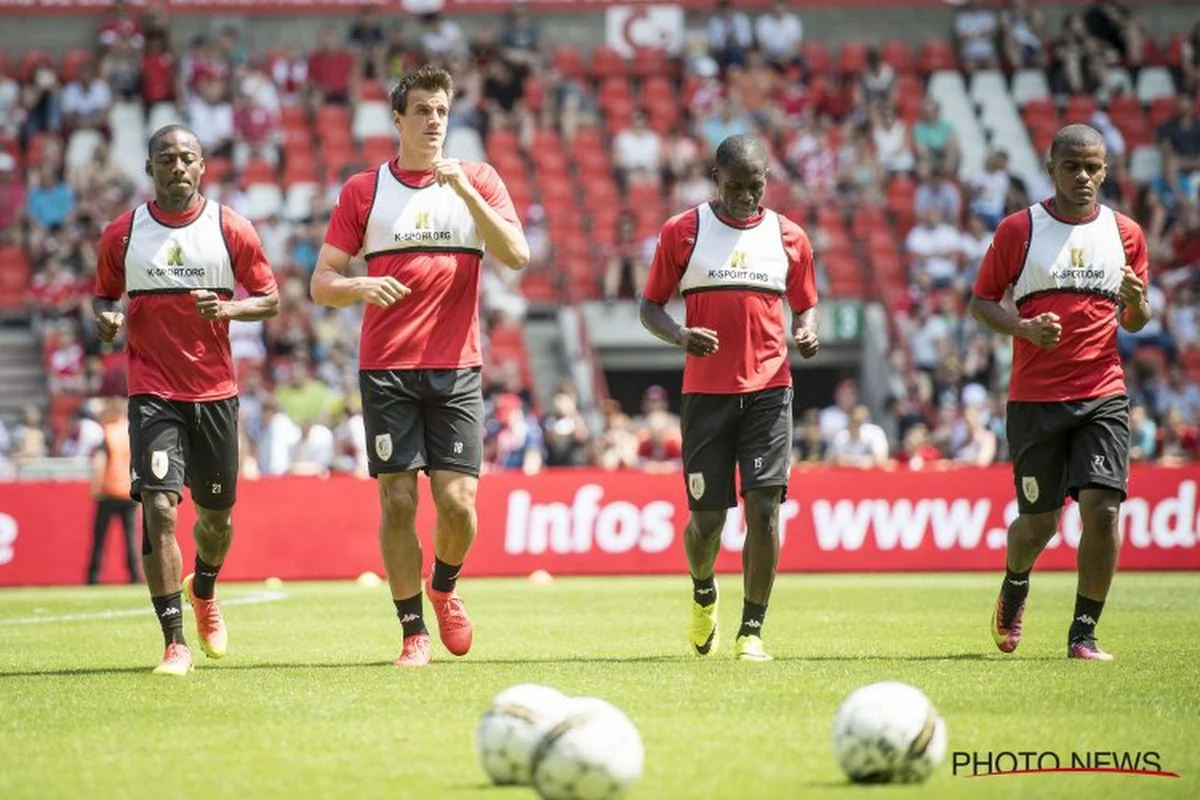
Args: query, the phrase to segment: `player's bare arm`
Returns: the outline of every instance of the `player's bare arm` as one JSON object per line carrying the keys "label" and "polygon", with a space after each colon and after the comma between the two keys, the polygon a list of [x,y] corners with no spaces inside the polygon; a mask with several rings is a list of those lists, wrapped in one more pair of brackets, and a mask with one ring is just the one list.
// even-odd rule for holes
{"label": "player's bare arm", "polygon": [[255,321],[269,319],[277,315],[280,309],[280,298],[277,289],[265,295],[254,296],[239,300],[222,300],[219,295],[209,290],[198,289],[191,292],[198,314],[205,319],[212,321],[232,320],[243,321]]}
{"label": "player's bare arm", "polygon": [[508,267],[517,271],[527,265],[530,259],[530,249],[521,228],[504,219],[482,196],[467,177],[458,159],[442,158],[434,161],[432,167],[437,184],[450,186],[466,204],[488,251]]}
{"label": "player's bare arm", "polygon": [[1145,284],[1136,274],[1130,265],[1124,266],[1119,293],[1123,308],[1120,320],[1122,327],[1130,333],[1137,333],[1151,320],[1153,313],[1148,301]]}
{"label": "player's bare arm", "polygon": [[819,311],[816,305],[800,313],[793,315],[792,330],[792,337],[802,358],[807,359],[814,357],[819,352]]}
{"label": "player's bare arm", "polygon": [[332,245],[324,244],[319,252],[317,265],[310,283],[310,289],[313,300],[319,305],[335,307],[346,307],[361,301],[387,308],[407,297],[412,291],[393,276],[376,276],[350,277],[346,275],[352,255]]}
{"label": "player's bare arm", "polygon": [[717,332],[706,328],[689,328],[678,324],[666,310],[664,305],[642,298],[640,305],[640,318],[644,327],[660,340],[676,346],[684,347],[689,354],[700,357],[706,356],[717,352],[719,345]]}
{"label": "player's bare arm", "polygon": [[1042,313],[1032,318],[1024,318],[1007,308],[999,302],[984,299],[973,295],[970,301],[970,309],[973,317],[998,333],[1025,339],[1042,348],[1048,348],[1057,344],[1061,337],[1062,329],[1059,316],[1051,312]]}
{"label": "player's bare arm", "polygon": [[93,301],[94,315],[98,338],[105,342],[113,342],[125,323],[125,315],[121,308],[121,301],[97,297]]}

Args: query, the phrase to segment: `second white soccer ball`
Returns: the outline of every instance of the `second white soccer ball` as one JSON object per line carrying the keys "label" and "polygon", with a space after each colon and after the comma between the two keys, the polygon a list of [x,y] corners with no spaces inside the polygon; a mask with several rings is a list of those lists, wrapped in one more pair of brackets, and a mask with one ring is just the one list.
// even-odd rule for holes
{"label": "second white soccer ball", "polygon": [[550,687],[534,684],[518,684],[498,694],[480,720],[476,732],[476,747],[482,766],[494,783],[501,785],[530,785],[533,751],[546,732],[562,721],[573,707],[569,698],[561,692]]}
{"label": "second white soccer ball", "polygon": [[614,706],[597,698],[576,698],[568,716],[547,733],[535,751],[533,762],[533,784],[540,797],[546,800],[611,800],[622,797],[641,777],[644,765],[644,747],[637,728],[625,714]]}
{"label": "second white soccer ball", "polygon": [[948,746],[945,722],[925,694],[913,686],[897,682],[882,682],[859,688],[847,698],[838,711],[833,728],[833,747],[840,766],[851,780],[862,783],[915,783],[925,781],[944,758]]}

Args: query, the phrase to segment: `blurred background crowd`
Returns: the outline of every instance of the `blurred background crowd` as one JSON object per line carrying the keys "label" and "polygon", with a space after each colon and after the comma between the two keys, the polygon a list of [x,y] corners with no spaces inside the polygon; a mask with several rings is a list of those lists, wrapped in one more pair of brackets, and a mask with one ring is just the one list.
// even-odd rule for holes
{"label": "blurred background crowd", "polygon": [[[486,261],[482,312],[489,341],[509,341],[532,303],[632,302],[645,279],[658,228],[667,216],[712,197],[712,150],[728,134],[757,131],[770,143],[773,161],[766,203],[804,224],[814,242],[824,296],[882,299],[888,311],[892,348],[887,411],[873,420],[851,379],[815,408],[796,408],[795,463],[925,470],[987,464],[1006,458],[1004,404],[1012,344],[979,328],[963,311],[975,273],[1001,217],[1044,196],[1048,185],[1013,170],[1007,150],[991,146],[981,169],[963,174],[964,137],[940,103],[930,77],[948,70],[966,77],[1000,70],[1039,153],[1057,124],[1087,120],[1104,132],[1111,159],[1103,201],[1142,223],[1150,248],[1154,319],[1140,334],[1120,336],[1134,413],[1134,459],[1175,463],[1200,456],[1196,277],[1200,262],[1200,25],[1168,42],[1156,42],[1130,7],[1106,0],[1083,5],[1056,30],[1047,29],[1035,4],[1014,0],[996,6],[961,2],[945,38],[917,49],[891,43],[843,43],[837,54],[805,37],[804,19],[785,3],[753,16],[722,3],[675,60],[647,55],[630,66],[606,50],[589,55],[545,41],[536,18],[520,3],[497,32],[468,36],[452,17],[384,17],[367,6],[347,29],[327,29],[316,49],[251,50],[235,27],[177,42],[162,9],[136,13],[117,5],[78,52],[0,55],[0,277],[0,300],[26,307],[42,340],[52,404],[0,429],[0,472],[41,456],[86,454],[97,444],[96,398],[124,393],[124,353],[97,342],[89,308],[98,238],[105,223],[148,197],[137,154],[121,142],[120,119],[187,122],[199,135],[209,161],[205,194],[253,219],[280,283],[284,311],[267,323],[233,323],[230,334],[240,375],[244,474],[365,472],[366,456],[356,372],[360,309],[319,309],[306,292],[332,204],[345,177],[395,155],[385,106],[382,121],[364,112],[382,106],[388,83],[424,62],[444,63],[458,83],[448,148],[452,155],[492,159],[507,181],[526,226],[534,260],[522,275]],[[485,366],[488,468],[534,472],[548,466],[595,466],[607,469],[677,469],[680,457],[680,430],[663,387],[647,387],[641,408],[583,408],[571,384],[558,385],[547,408],[535,402],[529,371],[497,345]]]}

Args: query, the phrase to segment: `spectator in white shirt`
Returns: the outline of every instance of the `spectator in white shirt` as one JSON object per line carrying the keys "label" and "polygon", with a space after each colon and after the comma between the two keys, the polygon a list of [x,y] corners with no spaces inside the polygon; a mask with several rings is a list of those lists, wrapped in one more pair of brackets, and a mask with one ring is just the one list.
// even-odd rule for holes
{"label": "spectator in white shirt", "polygon": [[222,156],[227,157],[231,155],[234,132],[234,114],[232,105],[224,97],[224,87],[219,81],[205,81],[199,88],[198,95],[192,98],[189,104],[188,113],[190,126],[200,142],[206,157]]}
{"label": "spectator in white shirt", "polygon": [[850,413],[859,403],[858,387],[855,381],[847,379],[840,382],[835,390],[834,403],[821,410],[818,417],[818,423],[822,436],[827,443],[832,442],[836,435],[844,431],[848,427]]}
{"label": "spectator in white shirt", "polygon": [[322,422],[314,422],[305,425],[294,451],[290,472],[297,475],[324,475],[328,473],[334,461],[335,455],[335,438],[331,429]]}
{"label": "spectator in white shirt", "polygon": [[1004,215],[1011,182],[1011,177],[1007,169],[1008,157],[1002,150],[990,153],[985,162],[984,171],[972,178],[970,182],[971,199],[969,205],[971,212],[980,216],[991,230],[995,230]]}
{"label": "spectator in white shirt", "polygon": [[758,44],[768,62],[776,66],[783,66],[791,64],[797,60],[803,35],[803,27],[800,18],[795,14],[788,11],[788,3],[776,1],[773,5],[772,11],[759,17],[755,24],[755,31]]}
{"label": "spectator in white shirt", "polygon": [[859,405],[852,410],[847,428],[835,435],[826,456],[828,462],[836,466],[863,469],[871,469],[887,466],[889,458],[889,447],[886,435],[880,427],[870,422],[870,414],[865,406]]}
{"label": "spectator in white shirt", "polygon": [[80,67],[78,77],[64,88],[62,96],[62,107],[67,127],[72,130],[83,128],[104,128],[107,124],[108,112],[113,102],[113,95],[107,82],[97,76],[95,68],[88,61]]}
{"label": "spectator in white shirt", "polygon": [[920,217],[919,224],[910,231],[906,240],[906,249],[911,258],[910,267],[914,278],[923,274],[928,277],[936,288],[945,288],[954,280],[958,271],[957,259],[961,246],[961,235],[956,227],[946,222],[936,209],[930,209]]}
{"label": "spectator in white shirt", "polygon": [[949,177],[946,169],[939,165],[934,165],[931,170],[927,162],[918,165],[919,182],[914,197],[914,210],[920,216],[931,210],[937,210],[945,220],[959,220],[962,209],[962,192]]}
{"label": "spectator in white shirt", "polygon": [[969,285],[973,285],[974,279],[983,258],[991,244],[993,236],[980,217],[973,215],[968,220],[967,230],[963,232],[960,247],[964,281]]}
{"label": "spectator in white shirt", "polygon": [[436,61],[456,61],[465,55],[467,50],[466,41],[462,28],[455,22],[445,18],[439,11],[423,16],[424,29],[420,39],[422,48],[427,58]]}
{"label": "spectator in white shirt", "polygon": [[646,115],[640,110],[633,115],[632,127],[618,132],[613,144],[615,166],[630,179],[656,181],[660,175],[662,160],[662,144],[660,136],[648,127]]}
{"label": "spectator in white shirt", "polygon": [[258,445],[258,463],[260,475],[271,476],[286,474],[291,469],[292,452],[301,439],[301,430],[279,406],[273,397],[265,401],[263,409],[263,433]]}
{"label": "spectator in white shirt", "polygon": [[997,62],[997,53],[996,42],[999,22],[996,13],[990,9],[979,7],[976,0],[961,0],[961,9],[955,15],[953,25],[955,37],[958,43],[960,57],[964,65],[968,70],[995,66]]}
{"label": "spectator in white shirt", "polygon": [[753,45],[753,35],[750,20],[744,12],[733,10],[731,0],[718,0],[716,10],[707,22],[707,31],[710,53],[722,67],[743,63],[746,51]]}

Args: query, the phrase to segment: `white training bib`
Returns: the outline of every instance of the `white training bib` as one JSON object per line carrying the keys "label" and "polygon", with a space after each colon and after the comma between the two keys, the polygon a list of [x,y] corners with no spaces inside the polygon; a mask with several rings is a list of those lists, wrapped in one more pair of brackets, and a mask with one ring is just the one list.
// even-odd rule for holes
{"label": "white training bib", "polygon": [[177,227],[155,220],[146,203],[134,210],[124,262],[126,290],[129,295],[161,293],[184,293],[200,288],[233,296],[235,281],[232,259],[222,229],[220,203],[206,201],[198,217],[189,224]]}
{"label": "white training bib", "polygon": [[786,291],[789,262],[784,246],[779,218],[775,212],[766,210],[760,223],[750,228],[742,229],[727,225],[718,218],[707,202],[697,207],[698,220],[695,244],[679,285],[681,293],[726,289],[749,289],[782,295]]}
{"label": "white training bib", "polygon": [[376,189],[369,214],[363,244],[364,257],[411,251],[467,252],[483,255],[484,245],[466,203],[449,187],[434,183],[420,189],[403,183],[393,175],[389,162],[379,167],[376,179]]}
{"label": "white training bib", "polygon": [[1109,207],[1101,206],[1095,219],[1088,222],[1073,224],[1056,219],[1039,203],[1030,207],[1030,241],[1021,271],[1014,285],[1014,301],[1018,304],[1036,295],[1053,292],[1068,292],[1099,295],[1117,302],[1126,254],[1115,214]]}

